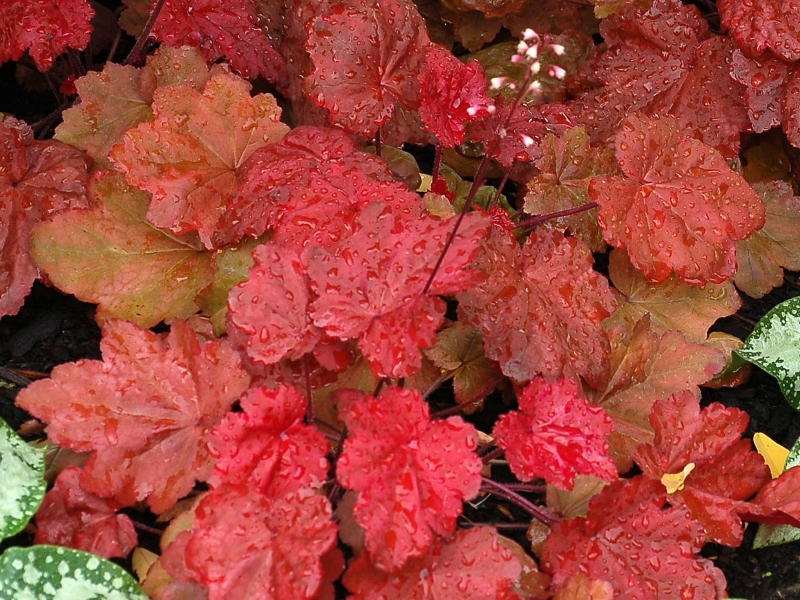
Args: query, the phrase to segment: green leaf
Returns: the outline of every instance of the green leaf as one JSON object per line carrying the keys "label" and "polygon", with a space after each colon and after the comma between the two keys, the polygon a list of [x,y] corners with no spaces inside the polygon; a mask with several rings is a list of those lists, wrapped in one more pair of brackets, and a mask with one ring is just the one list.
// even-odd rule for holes
{"label": "green leaf", "polygon": [[132,577],[118,565],[89,553],[56,546],[39,545],[28,548],[11,547],[0,558],[0,600],[147,600],[147,597]]}
{"label": "green leaf", "polygon": [[[760,524],[753,542],[753,548],[755,549],[788,543],[800,540],[800,528],[795,527],[788,525],[780,525]],[[791,450],[784,466],[784,471],[800,464],[800,438],[795,443]]]}
{"label": "green leaf", "polygon": [[795,297],[780,304],[767,313],[759,322],[745,342],[744,347],[735,353],[769,373],[776,378],[785,397],[794,408],[800,409],[800,297]]}
{"label": "green leaf", "polygon": [[44,451],[31,447],[18,436],[4,421],[0,418],[0,470],[3,476],[3,482],[0,486],[0,539],[4,539],[17,533],[23,529],[38,509],[45,495],[46,485],[44,478],[45,463],[44,458]]}

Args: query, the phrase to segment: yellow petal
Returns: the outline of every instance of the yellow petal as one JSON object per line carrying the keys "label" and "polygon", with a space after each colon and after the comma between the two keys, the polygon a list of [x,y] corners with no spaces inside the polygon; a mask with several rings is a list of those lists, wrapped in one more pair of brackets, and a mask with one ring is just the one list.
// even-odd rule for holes
{"label": "yellow petal", "polygon": [[672,494],[683,489],[684,487],[686,477],[695,469],[695,463],[688,463],[681,472],[672,474],[667,473],[662,476],[661,482],[665,487],[668,494]]}
{"label": "yellow petal", "polygon": [[771,472],[773,478],[778,477],[784,470],[785,464],[790,452],[789,450],[776,442],[761,432],[757,432],[753,438],[754,443],[759,454],[763,457]]}

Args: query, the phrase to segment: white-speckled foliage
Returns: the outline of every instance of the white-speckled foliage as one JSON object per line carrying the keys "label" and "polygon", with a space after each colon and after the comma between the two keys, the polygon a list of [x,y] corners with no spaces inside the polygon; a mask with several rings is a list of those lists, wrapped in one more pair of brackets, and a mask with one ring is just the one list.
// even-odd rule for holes
{"label": "white-speckled foliage", "polygon": [[147,600],[147,597],[132,577],[118,565],[89,553],[56,546],[38,545],[27,548],[10,547],[0,558],[0,600]]}
{"label": "white-speckled foliage", "polygon": [[45,495],[46,485],[43,477],[45,468],[43,451],[33,448],[24,441],[0,418],[0,473],[2,473],[2,485],[0,485],[0,539],[4,539],[17,533],[24,527],[37,511]]}
{"label": "white-speckled foliage", "polygon": [[755,364],[777,378],[780,387],[790,404],[800,410],[800,297],[795,297],[778,305],[762,318],[737,354],[746,360]]}

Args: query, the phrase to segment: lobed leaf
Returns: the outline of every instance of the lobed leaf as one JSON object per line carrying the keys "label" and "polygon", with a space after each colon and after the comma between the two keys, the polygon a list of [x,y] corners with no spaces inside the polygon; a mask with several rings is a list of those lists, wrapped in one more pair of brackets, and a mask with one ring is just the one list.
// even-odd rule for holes
{"label": "lobed leaf", "polygon": [[20,392],[17,399],[19,406],[48,423],[48,437],[53,442],[80,452],[92,452],[80,481],[84,489],[103,497],[112,497],[125,507],[146,499],[151,509],[158,513],[167,510],[192,489],[196,480],[206,480],[213,466],[206,442],[206,434],[225,414],[249,383],[249,376],[241,369],[238,355],[222,340],[201,343],[197,335],[181,320],[174,321],[169,335],[164,340],[127,322],[109,319],[104,326],[101,347],[104,361],[84,360],[55,367],[50,378],[35,382]]}
{"label": "lobed leaf", "polygon": [[449,535],[454,531],[457,517],[462,513],[462,500],[474,498],[479,491],[481,462],[476,453],[477,431],[458,416],[431,423],[427,405],[416,391],[390,387],[384,391],[379,399],[354,390],[337,391],[340,417],[346,424],[351,435],[346,441],[337,465],[337,477],[343,486],[358,492],[354,513],[355,519],[366,531],[366,546],[371,563],[383,571],[399,570],[409,559],[425,555],[437,535]]}
{"label": "lobed leaf", "polygon": [[730,170],[722,156],[710,147],[696,139],[684,137],[677,121],[670,117],[650,118],[632,114],[627,118],[616,138],[616,154],[622,168],[628,178],[601,175],[593,180],[589,189],[590,196],[601,206],[598,218],[608,244],[626,248],[633,264],[653,282],[663,282],[673,272],[687,283],[701,285],[708,282],[720,283],[736,274],[735,242],[747,238],[753,231],[762,227],[765,219],[763,203],[741,176]]}
{"label": "lobed leaf", "polygon": [[74,295],[84,301],[99,304],[97,318],[101,322],[111,318],[127,319],[145,328],[179,317],[187,318],[199,310],[193,299],[212,281],[211,256],[193,236],[177,237],[150,224],[146,216],[150,200],[149,195],[126,184],[122,176],[114,171],[97,172],[88,183],[92,209],[76,211],[64,211],[49,222],[36,227],[31,236],[31,254],[36,263],[61,290]]}
{"label": "lobed leaf", "polygon": [[748,56],[758,58],[769,50],[788,63],[800,60],[800,28],[792,15],[797,6],[790,0],[763,0],[756,5],[746,0],[718,0],[718,8],[722,27],[727,30]]}

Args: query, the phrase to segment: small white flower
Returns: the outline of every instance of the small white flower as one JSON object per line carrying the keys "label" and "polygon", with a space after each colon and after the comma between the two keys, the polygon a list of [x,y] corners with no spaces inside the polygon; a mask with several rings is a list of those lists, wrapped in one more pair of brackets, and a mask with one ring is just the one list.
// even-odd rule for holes
{"label": "small white flower", "polygon": [[530,28],[526,28],[522,33],[523,39],[527,41],[531,41],[539,38],[538,34],[535,31]]}
{"label": "small white flower", "polygon": [[538,74],[541,68],[541,64],[537,61],[530,65],[529,72],[533,75],[534,75]]}
{"label": "small white flower", "polygon": [[536,80],[529,84],[528,89],[529,92],[537,92],[541,90],[541,85],[540,81]]}
{"label": "small white flower", "polygon": [[558,79],[564,79],[566,75],[566,71],[561,67],[556,65],[552,65],[549,70],[549,74],[554,77]]}
{"label": "small white flower", "polygon": [[506,77],[495,77],[490,79],[490,89],[494,90],[498,90],[503,86],[506,81]]}
{"label": "small white flower", "polygon": [[521,137],[523,142],[526,147],[530,147],[531,146],[535,143],[534,139],[527,135],[521,133]]}
{"label": "small white flower", "polygon": [[529,46],[526,42],[522,41],[520,41],[517,46],[516,50],[517,54],[523,55],[528,51],[529,47]]}
{"label": "small white flower", "polygon": [[521,62],[524,60],[524,56],[518,54],[514,54],[511,58],[511,62],[516,64],[517,63]]}
{"label": "small white flower", "polygon": [[565,48],[563,45],[557,44],[551,44],[551,48],[555,54],[560,56],[565,54]]}
{"label": "small white flower", "polygon": [[534,46],[529,47],[525,53],[525,57],[529,59],[534,60],[538,58],[538,45],[534,45]]}

